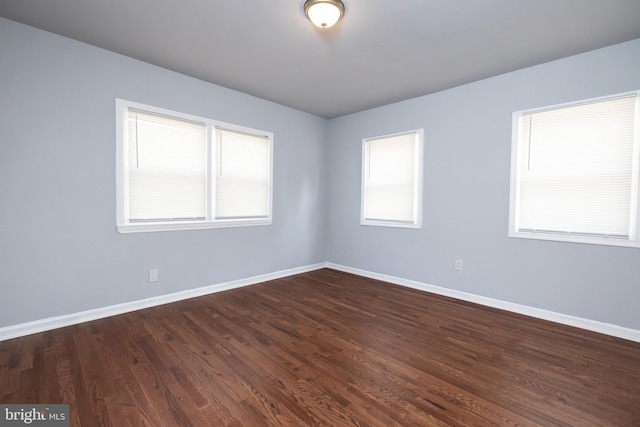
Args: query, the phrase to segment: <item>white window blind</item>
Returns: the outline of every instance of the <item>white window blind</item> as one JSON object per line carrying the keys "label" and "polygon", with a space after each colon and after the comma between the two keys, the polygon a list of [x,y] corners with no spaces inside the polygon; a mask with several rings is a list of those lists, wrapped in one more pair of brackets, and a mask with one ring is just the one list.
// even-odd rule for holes
{"label": "white window blind", "polygon": [[518,157],[516,182],[514,232],[535,233],[603,239],[635,240],[638,160],[636,94],[632,95],[599,100],[544,110],[524,113],[519,116]]}
{"label": "white window blind", "polygon": [[216,136],[216,204],[215,215],[216,219],[251,218],[263,218],[268,216],[269,210],[269,141],[268,137],[252,135],[223,129],[217,129]]}
{"label": "white window blind", "polygon": [[198,229],[260,225],[267,225],[272,223],[272,133],[138,103],[116,99],[117,155],[117,224],[119,232],[124,233]]}
{"label": "white window blind", "polygon": [[363,190],[362,223],[388,223],[385,225],[419,225],[420,221],[421,157],[421,133],[417,131],[366,140],[363,141]]}
{"label": "white window blind", "polygon": [[130,222],[171,221],[206,219],[207,166],[206,157],[207,150],[206,126],[202,124],[129,109],[128,118],[128,138],[129,216]]}

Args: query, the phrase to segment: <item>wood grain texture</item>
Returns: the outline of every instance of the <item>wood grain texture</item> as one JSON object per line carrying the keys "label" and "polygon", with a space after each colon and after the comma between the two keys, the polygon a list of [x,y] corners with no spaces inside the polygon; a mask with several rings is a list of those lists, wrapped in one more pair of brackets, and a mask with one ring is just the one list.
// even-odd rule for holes
{"label": "wood grain texture", "polygon": [[0,403],[70,403],[71,426],[582,426],[640,426],[640,344],[489,308],[328,269],[321,270],[1,342],[0,347]]}

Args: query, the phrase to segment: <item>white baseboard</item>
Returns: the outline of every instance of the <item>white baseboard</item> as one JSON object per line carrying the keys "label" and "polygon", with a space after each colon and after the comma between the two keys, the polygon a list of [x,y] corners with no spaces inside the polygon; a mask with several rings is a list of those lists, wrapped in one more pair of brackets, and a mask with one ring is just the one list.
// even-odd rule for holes
{"label": "white baseboard", "polygon": [[499,309],[529,316],[608,335],[640,343],[640,330],[637,330],[616,325],[545,310],[468,293],[401,278],[331,263],[326,263],[326,267],[333,269],[395,284],[419,290]]}
{"label": "white baseboard", "polygon": [[214,293],[246,286],[319,269],[326,267],[326,263],[319,263],[265,274],[213,285],[158,296],[135,301],[104,307],[71,314],[53,317],[0,328],[0,341],[72,325],[156,306]]}
{"label": "white baseboard", "polygon": [[563,314],[468,293],[401,278],[327,262],[299,267],[208,286],[95,309],[0,328],[0,341],[23,336],[120,314],[237,288],[320,269],[325,267],[432,293],[550,321],[633,341],[640,342],[640,330],[633,329],[606,323]]}

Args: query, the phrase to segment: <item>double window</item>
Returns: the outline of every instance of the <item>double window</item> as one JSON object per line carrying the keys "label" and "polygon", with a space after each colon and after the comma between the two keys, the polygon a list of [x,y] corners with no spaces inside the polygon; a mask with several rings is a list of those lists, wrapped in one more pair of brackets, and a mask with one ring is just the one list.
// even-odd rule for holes
{"label": "double window", "polygon": [[117,149],[118,205],[117,223],[119,232],[138,232],[271,224],[272,166],[272,133],[265,132],[122,100],[116,100],[118,141]]}
{"label": "double window", "polygon": [[362,192],[361,211],[361,224],[415,228],[420,228],[422,219],[422,185],[423,129],[363,140]]}
{"label": "double window", "polygon": [[637,91],[616,96],[528,111],[514,113],[510,210],[510,236],[517,237],[627,246],[639,246],[637,230],[639,224],[638,207],[639,137],[638,133],[639,113]]}

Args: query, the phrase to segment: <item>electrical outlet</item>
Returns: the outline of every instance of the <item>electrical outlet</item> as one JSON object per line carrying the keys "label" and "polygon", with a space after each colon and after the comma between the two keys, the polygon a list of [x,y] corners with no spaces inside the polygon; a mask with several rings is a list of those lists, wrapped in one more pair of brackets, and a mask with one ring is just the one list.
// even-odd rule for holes
{"label": "electrical outlet", "polygon": [[463,270],[462,259],[455,259],[454,265],[454,269],[457,271],[461,271]]}
{"label": "electrical outlet", "polygon": [[149,282],[157,282],[159,279],[159,270],[157,269],[151,269],[149,272]]}

